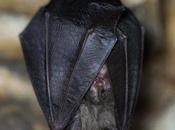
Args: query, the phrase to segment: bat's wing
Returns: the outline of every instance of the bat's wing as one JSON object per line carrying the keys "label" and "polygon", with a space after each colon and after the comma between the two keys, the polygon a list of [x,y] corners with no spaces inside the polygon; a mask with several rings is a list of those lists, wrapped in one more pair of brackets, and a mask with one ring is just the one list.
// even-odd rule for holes
{"label": "bat's wing", "polygon": [[[27,66],[37,98],[46,117],[48,122],[51,129],[56,130],[63,130],[68,124],[70,120],[74,115],[79,107],[84,96],[87,92],[98,73],[117,41],[117,37],[115,33],[113,33],[113,26],[106,28],[102,27],[98,27],[93,29],[87,29],[73,24],[69,21],[63,19],[61,20],[49,13],[45,11],[45,7],[38,12],[29,25],[24,31],[21,35],[21,41]],[[121,13],[117,13],[118,17],[122,14]]]}
{"label": "bat's wing", "polygon": [[31,79],[33,85],[36,86],[34,89],[38,98],[39,102],[42,107],[42,109],[46,115],[48,117],[49,117],[48,112],[49,114],[49,109],[47,109],[49,106],[47,102],[48,100],[48,96],[46,92],[46,79],[45,74],[46,76],[45,65],[45,42],[44,38],[45,34],[45,30],[44,26],[45,22],[45,18],[43,17],[44,13],[44,8],[41,8],[36,15],[32,20],[29,25],[20,35],[21,44],[23,49],[24,55],[26,60],[27,68],[29,72]]}
{"label": "bat's wing", "polygon": [[141,75],[142,58],[143,48],[143,28],[139,25],[137,20],[135,18],[130,11],[125,11],[120,20],[118,27],[116,31],[118,36],[118,42],[111,53],[108,59],[108,65],[111,81],[113,87],[115,99],[115,107],[116,119],[118,130],[125,130],[128,128],[129,122],[130,119],[134,109],[138,93],[139,84]]}
{"label": "bat's wing", "polygon": [[20,38],[22,47],[24,54],[25,59],[27,67],[32,83],[34,89],[38,100],[45,115],[48,119],[48,122],[51,122],[52,119],[51,119],[49,107],[50,107],[48,102],[49,102],[47,90],[47,80],[46,73],[47,75],[46,66],[46,52],[45,45],[46,47],[45,40],[46,31],[45,28],[45,16],[44,18],[45,13],[44,8],[41,8],[33,18],[25,30],[20,34]]}

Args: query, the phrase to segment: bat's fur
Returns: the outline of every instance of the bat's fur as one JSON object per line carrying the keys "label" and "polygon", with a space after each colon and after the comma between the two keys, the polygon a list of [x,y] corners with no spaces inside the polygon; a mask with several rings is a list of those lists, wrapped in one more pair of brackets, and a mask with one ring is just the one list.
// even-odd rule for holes
{"label": "bat's fur", "polygon": [[[79,129],[77,130],[115,130],[116,126],[114,114],[114,99],[111,85],[107,67],[108,66],[104,65],[90,89],[84,99],[82,104],[81,105],[79,110],[71,123],[70,127],[67,128],[67,130],[75,129],[73,128],[75,127]],[[75,125],[74,127],[72,126]]]}

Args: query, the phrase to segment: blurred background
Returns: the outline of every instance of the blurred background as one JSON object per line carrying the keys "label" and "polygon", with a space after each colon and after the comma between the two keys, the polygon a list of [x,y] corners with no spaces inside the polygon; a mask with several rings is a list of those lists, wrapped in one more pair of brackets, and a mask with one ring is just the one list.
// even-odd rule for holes
{"label": "blurred background", "polygon": [[[145,28],[146,32],[145,37],[145,54],[143,71],[142,82],[136,113],[134,120],[131,125],[132,130],[175,130],[175,57],[175,0],[123,0],[123,3],[132,10]],[[18,35],[24,28],[40,6],[45,4],[48,0],[0,0],[0,130],[48,130],[48,128],[45,120],[37,102],[27,73],[18,37]]]}

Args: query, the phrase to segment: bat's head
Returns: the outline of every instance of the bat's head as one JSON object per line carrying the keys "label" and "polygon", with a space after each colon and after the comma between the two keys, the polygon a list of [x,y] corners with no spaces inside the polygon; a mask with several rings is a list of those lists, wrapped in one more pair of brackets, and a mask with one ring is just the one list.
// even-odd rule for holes
{"label": "bat's head", "polygon": [[79,1],[81,5],[82,4],[90,2],[97,2],[95,1],[101,2],[114,3],[118,3],[116,4],[121,3],[120,0],[52,0],[50,1],[56,4],[68,4],[79,3]]}
{"label": "bat's head", "polygon": [[120,0],[51,0],[49,4],[48,5],[48,10],[49,10],[57,14],[63,14],[68,13],[68,15],[73,14],[71,13],[76,14],[77,14],[81,11],[80,10],[84,9],[82,10],[86,10],[86,6],[87,8],[89,4],[93,2],[99,2],[112,4],[117,5],[121,5],[121,4]]}

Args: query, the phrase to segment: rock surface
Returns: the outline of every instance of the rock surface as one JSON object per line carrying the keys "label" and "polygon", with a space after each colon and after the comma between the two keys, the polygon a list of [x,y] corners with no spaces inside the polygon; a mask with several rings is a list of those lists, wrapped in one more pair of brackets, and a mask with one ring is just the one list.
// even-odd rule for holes
{"label": "rock surface", "polygon": [[11,69],[4,66],[0,65],[0,114],[0,130],[48,130],[48,128],[45,120],[37,102],[31,85],[28,79],[28,77],[15,72],[14,69],[16,68]]}
{"label": "rock surface", "polygon": [[5,57],[17,58],[22,57],[22,53],[20,44],[18,36],[21,31],[23,30],[27,23],[28,23],[29,19],[28,17],[15,14],[16,15],[5,12],[0,11],[0,30],[1,28],[0,35],[0,57],[7,56]]}
{"label": "rock surface", "polygon": [[33,15],[38,9],[38,7],[43,5],[47,3],[49,1],[47,0],[0,0],[0,10],[5,10],[9,12],[9,11],[12,12],[21,13],[29,15]]}

